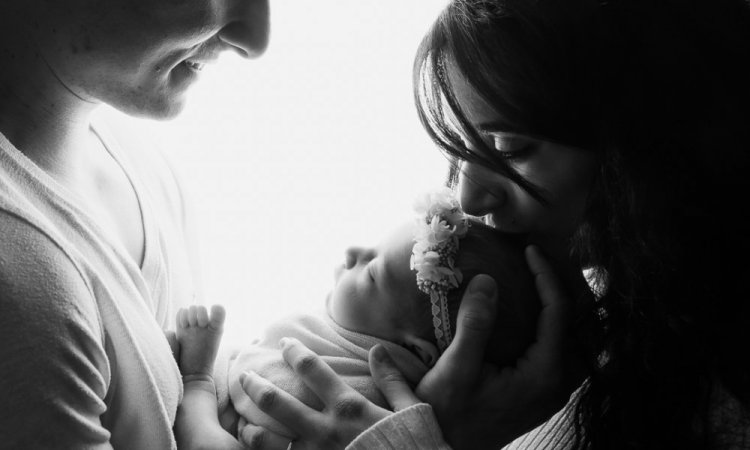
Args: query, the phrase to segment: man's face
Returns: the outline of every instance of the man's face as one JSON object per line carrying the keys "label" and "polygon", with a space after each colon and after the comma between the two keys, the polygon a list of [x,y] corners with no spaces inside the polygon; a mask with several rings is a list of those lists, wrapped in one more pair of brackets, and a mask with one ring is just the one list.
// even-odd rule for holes
{"label": "man's face", "polygon": [[266,49],[269,29],[269,0],[72,0],[57,2],[39,0],[25,10],[25,18],[28,22],[29,36],[19,37],[34,39],[42,57],[56,77],[71,93],[87,101],[107,103],[129,114],[163,118],[172,117],[183,108],[185,91],[196,79],[202,65],[211,62],[224,50],[233,50],[247,57],[257,57]]}
{"label": "man's face", "polygon": [[410,268],[410,259],[413,246],[414,224],[409,224],[398,228],[377,246],[373,248],[352,247],[346,250],[346,262],[335,270],[336,284],[328,300],[328,311],[334,321],[344,328],[388,340],[398,342],[407,334],[413,331],[415,320],[419,319],[419,302],[429,302],[428,298],[418,290],[414,273]]}

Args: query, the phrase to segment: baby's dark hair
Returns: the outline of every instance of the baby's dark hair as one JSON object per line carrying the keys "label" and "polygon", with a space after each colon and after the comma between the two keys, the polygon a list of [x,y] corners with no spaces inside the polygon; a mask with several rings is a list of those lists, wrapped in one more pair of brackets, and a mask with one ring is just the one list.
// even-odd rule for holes
{"label": "baby's dark hair", "polygon": [[[448,291],[448,301],[451,330],[455,333],[459,306],[470,280],[477,275],[484,274],[491,276],[498,285],[498,306],[494,333],[490,340],[485,359],[502,366],[513,363],[533,341],[536,329],[536,321],[540,308],[540,304],[531,274],[524,258],[524,241],[515,235],[502,233],[476,220],[471,220],[467,234],[459,242],[459,248],[454,265],[461,270],[463,278],[458,288]],[[423,326],[420,330],[421,336],[435,343],[430,302],[426,298],[421,313]]]}

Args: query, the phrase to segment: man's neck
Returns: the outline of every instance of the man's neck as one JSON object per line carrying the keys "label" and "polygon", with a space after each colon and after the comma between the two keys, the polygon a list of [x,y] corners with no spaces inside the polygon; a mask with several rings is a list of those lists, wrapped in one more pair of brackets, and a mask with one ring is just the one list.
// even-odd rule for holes
{"label": "man's neck", "polygon": [[0,131],[23,153],[44,170],[59,179],[66,179],[74,176],[84,158],[87,144],[90,140],[89,117],[97,105],[81,98],[68,89],[48,65],[36,45],[32,36],[19,20],[1,20],[0,25],[0,59],[3,67],[0,71]]}

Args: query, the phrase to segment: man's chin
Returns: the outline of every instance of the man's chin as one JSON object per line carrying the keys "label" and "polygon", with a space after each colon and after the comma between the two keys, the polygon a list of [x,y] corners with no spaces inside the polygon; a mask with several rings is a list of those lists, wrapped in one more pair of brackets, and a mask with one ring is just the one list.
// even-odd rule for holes
{"label": "man's chin", "polygon": [[181,96],[160,99],[156,100],[127,103],[123,102],[119,104],[109,104],[114,108],[128,115],[133,117],[165,121],[171,120],[177,117],[185,109],[186,101],[182,94]]}

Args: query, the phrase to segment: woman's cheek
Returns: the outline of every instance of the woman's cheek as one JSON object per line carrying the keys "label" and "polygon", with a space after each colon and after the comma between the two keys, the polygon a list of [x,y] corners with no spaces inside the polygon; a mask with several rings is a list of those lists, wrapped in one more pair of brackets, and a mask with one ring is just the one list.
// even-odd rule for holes
{"label": "woman's cheek", "polygon": [[586,200],[584,196],[576,195],[561,199],[555,203],[550,205],[551,212],[549,221],[550,233],[560,237],[566,238],[572,236],[583,221],[586,204]]}

